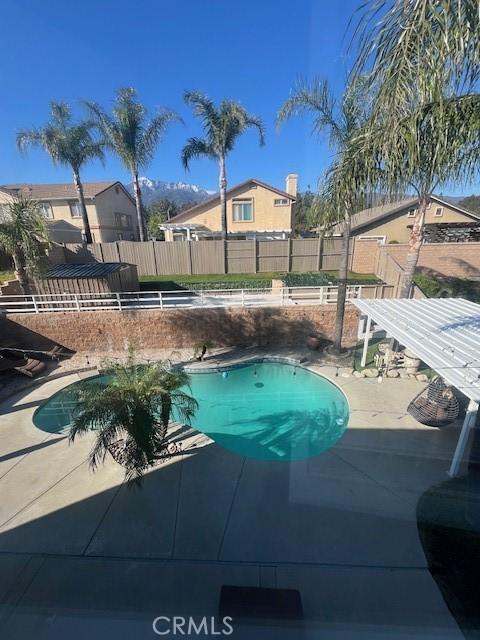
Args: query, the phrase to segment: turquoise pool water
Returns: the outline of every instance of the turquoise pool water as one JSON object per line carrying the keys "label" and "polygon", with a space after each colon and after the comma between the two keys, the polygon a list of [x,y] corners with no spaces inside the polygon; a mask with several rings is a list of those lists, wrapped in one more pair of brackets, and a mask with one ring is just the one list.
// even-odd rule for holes
{"label": "turquoise pool water", "polygon": [[[191,426],[205,433],[220,445],[241,455],[264,460],[296,460],[318,455],[333,446],[343,434],[347,426],[349,414],[346,397],[338,387],[323,377],[303,368],[277,362],[258,362],[207,373],[191,373],[191,393],[199,403],[199,408]],[[37,410],[34,416],[34,424],[41,429],[52,432],[59,432],[67,430],[76,409],[72,391],[74,384],[53,396]]]}

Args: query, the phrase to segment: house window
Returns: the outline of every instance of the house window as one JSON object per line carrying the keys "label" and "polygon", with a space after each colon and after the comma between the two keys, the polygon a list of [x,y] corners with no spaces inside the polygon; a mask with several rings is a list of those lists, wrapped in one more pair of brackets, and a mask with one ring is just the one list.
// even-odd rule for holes
{"label": "house window", "polygon": [[132,219],[131,215],[127,214],[116,213],[116,224],[117,226],[122,228],[129,229],[132,227]]}
{"label": "house window", "polygon": [[443,215],[443,207],[437,207],[435,210],[434,217],[442,217]]}
{"label": "house window", "polygon": [[276,198],[278,199],[274,199],[274,206],[288,206],[288,202],[289,202],[287,198]]}
{"label": "house window", "polygon": [[39,206],[39,209],[42,216],[47,219],[51,219],[54,217],[52,207],[50,202],[41,202]]}
{"label": "house window", "polygon": [[413,210],[409,210],[407,214],[407,217],[412,217],[412,218],[416,216],[417,210],[415,209],[411,209]]}
{"label": "house window", "polygon": [[70,201],[69,204],[71,216],[73,218],[81,218],[82,216],[80,204],[78,201]]}
{"label": "house window", "polygon": [[245,221],[253,221],[253,200],[233,200],[233,220],[238,222]]}

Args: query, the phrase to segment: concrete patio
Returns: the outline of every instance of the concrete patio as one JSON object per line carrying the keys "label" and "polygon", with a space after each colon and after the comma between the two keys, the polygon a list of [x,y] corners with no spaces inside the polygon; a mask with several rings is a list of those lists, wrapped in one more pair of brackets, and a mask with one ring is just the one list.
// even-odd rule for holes
{"label": "concrete patio", "polygon": [[216,615],[221,584],[297,588],[302,594],[306,622],[302,629],[236,626],[232,638],[273,637],[363,637],[462,637],[429,573],[417,532],[415,511],[419,496],[429,487],[444,480],[458,438],[458,426],[438,430],[419,425],[405,411],[408,402],[423,386],[415,380],[373,380],[336,376],[336,368],[315,366],[316,370],[332,378],[345,390],[352,409],[349,428],[335,447],[319,457],[293,463],[265,462],[237,456],[193,430],[180,430],[176,435],[183,444],[184,453],[149,473],[141,491],[130,491],[122,484],[123,472],[111,459],[93,475],[85,462],[92,442],[91,435],[70,446],[64,436],[42,432],[31,423],[34,410],[42,401],[83,374],[72,374],[25,391],[0,404],[0,631],[2,638],[154,638],[151,622],[158,615]]}

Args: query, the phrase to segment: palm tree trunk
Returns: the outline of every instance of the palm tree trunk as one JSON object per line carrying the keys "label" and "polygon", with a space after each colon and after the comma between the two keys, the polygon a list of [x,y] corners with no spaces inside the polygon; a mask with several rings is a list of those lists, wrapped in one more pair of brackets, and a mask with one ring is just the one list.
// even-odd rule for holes
{"label": "palm tree trunk", "polygon": [[133,177],[134,191],[137,215],[137,219],[139,234],[140,241],[145,241],[146,234],[145,233],[145,229],[143,213],[143,209],[141,189],[139,182],[138,174],[137,170],[132,172]]}
{"label": "palm tree trunk", "polygon": [[341,353],[345,308],[346,300],[348,277],[349,247],[351,227],[351,222],[350,211],[346,210],[344,218],[344,222],[342,248],[339,269],[339,275],[337,301],[335,327],[334,339],[333,343],[332,352],[337,355]]}
{"label": "palm tree trunk", "polygon": [[171,414],[172,406],[172,401],[171,396],[167,393],[161,395],[161,416],[160,416],[162,428],[162,441],[164,441],[167,434]]}
{"label": "palm tree trunk", "polygon": [[73,174],[74,178],[74,182],[81,211],[83,227],[82,236],[85,243],[89,244],[93,242],[87,212],[82,183],[80,177],[79,171],[74,169]]}
{"label": "palm tree trunk", "polygon": [[400,291],[399,298],[409,298],[411,294],[413,279],[418,262],[421,248],[423,241],[423,231],[425,214],[428,204],[428,196],[422,195],[419,200],[419,209],[410,235],[409,244],[409,251],[407,255],[402,280]]}
{"label": "palm tree trunk", "polygon": [[23,295],[31,295],[31,290],[25,265],[25,262],[23,254],[20,249],[13,253],[13,257],[15,269],[15,275],[19,283],[23,293]]}
{"label": "palm tree trunk", "polygon": [[220,169],[219,174],[219,183],[220,197],[221,215],[222,237],[226,241],[227,235],[227,212],[226,193],[227,181],[226,176],[225,161],[225,157],[221,156],[219,161],[219,165]]}

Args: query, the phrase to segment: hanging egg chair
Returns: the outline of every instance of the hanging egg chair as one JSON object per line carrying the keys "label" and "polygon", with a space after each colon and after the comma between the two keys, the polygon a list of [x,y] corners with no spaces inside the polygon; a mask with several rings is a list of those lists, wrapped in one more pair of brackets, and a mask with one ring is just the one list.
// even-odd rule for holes
{"label": "hanging egg chair", "polygon": [[441,377],[437,377],[411,401],[407,409],[409,414],[422,424],[430,426],[441,427],[451,423],[458,417],[460,408],[458,399],[452,386],[447,386]]}

